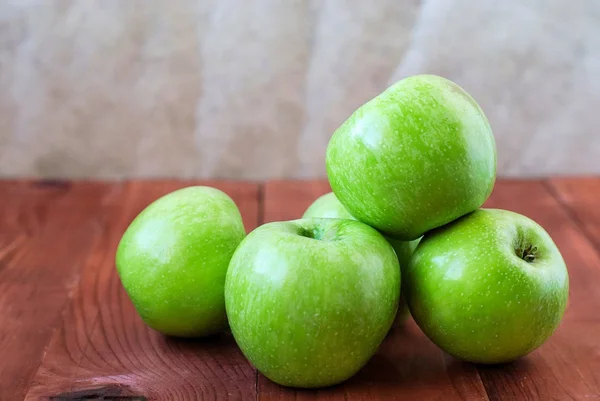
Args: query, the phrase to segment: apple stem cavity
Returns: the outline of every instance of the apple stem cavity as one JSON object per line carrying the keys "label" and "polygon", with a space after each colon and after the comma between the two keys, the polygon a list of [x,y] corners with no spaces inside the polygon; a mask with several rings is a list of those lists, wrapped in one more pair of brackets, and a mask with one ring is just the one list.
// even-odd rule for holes
{"label": "apple stem cavity", "polygon": [[337,235],[337,231],[334,229],[325,230],[319,227],[315,227],[311,229],[307,228],[302,228],[299,235],[316,240],[325,241],[332,241],[336,240]]}
{"label": "apple stem cavity", "polygon": [[538,250],[537,246],[533,246],[530,244],[525,246],[516,248],[516,252],[517,256],[523,260],[528,263],[532,263],[534,262],[536,258],[536,254]]}

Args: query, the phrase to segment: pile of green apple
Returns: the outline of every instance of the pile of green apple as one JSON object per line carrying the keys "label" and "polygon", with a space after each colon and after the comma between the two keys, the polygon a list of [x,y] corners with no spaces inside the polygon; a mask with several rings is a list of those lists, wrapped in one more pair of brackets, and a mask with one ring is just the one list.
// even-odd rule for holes
{"label": "pile of green apple", "polygon": [[547,232],[531,219],[510,211],[481,208],[493,189],[496,175],[496,148],[489,122],[475,100],[455,83],[437,76],[419,75],[403,79],[355,111],[332,135],[326,153],[327,174],[333,192],[318,198],[298,220],[266,223],[246,236],[240,213],[232,199],[217,189],[201,186],[184,188],[159,198],[138,215],[124,234],[117,251],[116,266],[123,285],[140,316],[150,327],[167,335],[186,337],[207,336],[229,328],[243,353],[260,372],[281,385],[299,387],[330,386],[350,378],[369,361],[396,320],[400,324],[409,314],[431,341],[454,357],[477,363],[503,363],[524,356],[543,344],[560,324],[568,299],[568,274],[562,256]]}

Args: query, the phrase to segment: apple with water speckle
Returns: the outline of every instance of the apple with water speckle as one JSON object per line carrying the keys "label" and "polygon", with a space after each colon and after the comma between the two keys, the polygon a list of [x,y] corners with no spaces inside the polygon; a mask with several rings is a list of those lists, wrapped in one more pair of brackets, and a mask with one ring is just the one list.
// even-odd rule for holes
{"label": "apple with water speckle", "polygon": [[234,251],[245,236],[245,230],[239,210],[233,200],[223,192],[214,188],[202,186],[193,186],[174,191],[156,200],[141,212],[126,230],[118,246],[116,257],[116,266],[121,282],[139,314],[148,326],[167,335],[183,337],[198,337],[210,335],[227,328],[224,297],[224,285],[227,268]]}
{"label": "apple with water speckle", "polygon": [[332,190],[351,215],[391,237],[405,241],[415,240],[431,229],[441,226],[480,207],[491,193],[496,177],[496,148],[490,125],[481,108],[469,94],[450,80],[435,75],[416,75],[401,80],[356,110],[332,135],[326,151],[326,169]]}
{"label": "apple with water speckle", "polygon": [[[336,197],[334,193],[330,192],[319,197],[307,208],[302,217],[305,218],[336,218],[356,220],[347,210]],[[411,256],[420,239],[409,241],[402,241],[386,237],[388,241],[394,249],[399,260],[400,270],[407,266]],[[395,321],[397,325],[402,323],[409,317],[409,310],[401,294],[397,317]]]}
{"label": "apple with water speckle", "polygon": [[272,381],[284,386],[310,388],[330,386],[345,381],[362,368],[375,352],[390,328],[397,310],[400,288],[400,272],[397,258],[392,247],[378,231],[355,220],[314,218],[265,224],[248,235],[235,252],[228,269],[225,287],[225,297],[228,319],[234,338],[244,354],[257,369]]}
{"label": "apple with water speckle", "polygon": [[425,234],[403,274],[405,294],[413,318],[431,340],[448,353],[466,361],[489,364],[513,361],[533,351],[547,340],[559,325],[567,304],[569,285],[567,268],[557,246],[542,227],[527,217],[513,212],[496,209],[479,209],[451,223]]}

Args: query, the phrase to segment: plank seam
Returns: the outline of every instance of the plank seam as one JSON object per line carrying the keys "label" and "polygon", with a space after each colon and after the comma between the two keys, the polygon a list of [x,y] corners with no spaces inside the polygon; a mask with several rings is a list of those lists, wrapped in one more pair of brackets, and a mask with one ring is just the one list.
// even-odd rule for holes
{"label": "plank seam", "polygon": [[551,195],[555,199],[559,205],[563,210],[569,219],[579,230],[582,235],[585,239],[592,247],[596,253],[600,256],[600,248],[593,236],[587,229],[581,220],[574,211],[574,209],[564,200],[555,186],[546,178],[542,183],[544,187]]}

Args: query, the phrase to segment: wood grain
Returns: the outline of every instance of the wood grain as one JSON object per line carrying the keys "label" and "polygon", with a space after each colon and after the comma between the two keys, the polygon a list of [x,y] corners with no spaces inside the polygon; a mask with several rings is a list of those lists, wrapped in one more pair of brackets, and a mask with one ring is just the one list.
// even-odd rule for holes
{"label": "wood grain", "polygon": [[[111,390],[116,386],[128,394],[143,397],[149,400],[233,399],[254,399],[256,391],[256,374],[235,345],[231,336],[226,334],[203,340],[184,340],[165,337],[147,328],[137,314],[121,285],[114,266],[114,252],[122,234],[133,218],[149,203],[160,196],[178,188],[197,183],[187,182],[142,182],[130,184],[118,202],[119,212],[106,228],[101,240],[91,251],[84,267],[80,284],[66,311],[61,325],[54,335],[42,364],[27,395],[27,399],[36,400],[58,395],[65,397],[98,388]],[[239,204],[248,231],[258,224],[258,186],[253,184],[211,182],[205,184],[221,188]]]}
{"label": "wood grain", "polygon": [[[251,399],[317,399],[562,400],[600,400],[600,290],[600,210],[596,205],[600,195],[599,178],[518,181],[500,180],[486,206],[512,210],[530,216],[549,231],[567,262],[570,278],[570,299],[563,323],[549,341],[533,353],[511,364],[484,366],[464,363],[442,352],[422,334],[412,320],[390,332],[374,357],[357,375],[339,386],[314,391],[283,388],[258,375],[243,356],[228,333],[205,340],[184,340],[165,337],[145,327],[121,286],[114,267],[114,250],[125,228],[144,207],[162,194],[197,182],[152,181],[125,183],[97,183],[50,181],[0,182],[0,375],[0,400],[61,400],[117,398],[136,400]],[[327,182],[275,181],[265,184],[261,193],[257,184],[210,182],[231,195],[240,207],[248,231],[261,222],[299,218],[314,199],[330,190]]]}
{"label": "wood grain", "polygon": [[42,359],[44,350],[60,317],[70,291],[76,283],[82,266],[88,256],[90,250],[102,235],[102,222],[106,214],[107,204],[121,192],[121,186],[96,183],[85,183],[74,185],[63,182],[3,182],[0,186],[0,356],[0,400],[22,400],[26,390]]}
{"label": "wood grain", "polygon": [[519,400],[581,400],[600,399],[600,335],[600,321],[598,313],[600,302],[598,287],[600,281],[599,256],[578,225],[570,219],[569,214],[551,194],[544,182],[503,181],[498,183],[492,196],[486,206],[513,210],[532,218],[544,227],[554,239],[567,263],[570,279],[570,295],[568,308],[562,324],[554,335],[541,347],[526,357],[514,363],[490,367],[479,366],[478,368],[490,400],[514,399]]}
{"label": "wood grain", "polygon": [[587,237],[595,246],[596,250],[600,252],[600,178],[594,177],[587,177],[583,178],[554,178],[549,180],[548,185],[549,189],[555,196],[568,210],[574,219],[583,229],[583,231]]}
{"label": "wood grain", "polygon": [[[447,356],[425,337],[411,319],[404,326],[393,329],[385,339],[378,352],[358,374],[346,382],[332,388],[320,390],[298,390],[281,387],[259,374],[259,396],[261,400],[313,399],[334,400],[350,398],[367,400],[376,399],[435,400],[486,400],[487,396],[475,366],[461,362]],[[273,181],[266,183],[264,191],[264,212],[265,222],[300,218],[307,207],[319,196],[330,191],[329,185],[322,181],[301,183],[285,181]]]}
{"label": "wood grain", "polygon": [[477,366],[490,399],[498,401],[505,400],[600,400],[600,348],[598,341],[600,334],[600,322],[588,321],[570,321],[564,323],[548,342],[528,356],[512,363],[494,366]]}

